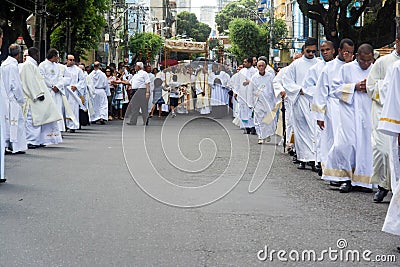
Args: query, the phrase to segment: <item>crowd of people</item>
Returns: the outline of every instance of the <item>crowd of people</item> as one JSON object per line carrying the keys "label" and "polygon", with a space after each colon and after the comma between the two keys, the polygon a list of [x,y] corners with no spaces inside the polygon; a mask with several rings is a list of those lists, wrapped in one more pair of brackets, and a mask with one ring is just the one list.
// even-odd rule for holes
{"label": "crowd of people", "polygon": [[[131,69],[123,64],[106,66],[104,70],[98,61],[89,66],[75,62],[73,54],[66,55],[66,64],[59,63],[59,51],[50,48],[44,61],[39,63],[39,50],[33,47],[28,49],[20,61],[21,47],[15,43],[9,46],[7,59],[0,66],[0,97],[1,151],[14,154],[24,153],[28,149],[33,149],[62,142],[62,132],[68,131],[72,133],[90,123],[106,124],[108,120],[128,120],[127,125],[137,125],[138,117],[142,116],[143,125],[148,125],[157,113],[160,119],[165,111],[174,119],[179,113],[197,112],[219,118],[233,113],[233,123],[243,129],[244,134],[257,135],[259,144],[269,143],[275,134],[288,137],[285,144],[299,169],[303,170],[309,167],[342,193],[354,191],[372,192],[377,188],[372,201],[382,202],[390,190],[394,192],[383,230],[400,235],[400,214],[398,177],[400,173],[399,154],[400,115],[397,110],[400,100],[398,89],[400,73],[400,34],[396,39],[396,49],[390,54],[376,59],[372,45],[360,44],[356,51],[352,39],[342,39],[337,51],[331,41],[325,41],[319,44],[315,38],[307,38],[302,53],[294,54],[292,63],[278,71],[269,66],[267,57],[248,57],[233,71],[221,64],[212,64],[211,71],[207,63],[195,69],[187,65],[156,69],[139,62]],[[4,182],[4,153],[1,153],[1,178],[0,182]],[[285,125],[278,127],[278,122],[282,122],[282,114],[285,118]],[[319,50],[321,58],[315,57]]]}

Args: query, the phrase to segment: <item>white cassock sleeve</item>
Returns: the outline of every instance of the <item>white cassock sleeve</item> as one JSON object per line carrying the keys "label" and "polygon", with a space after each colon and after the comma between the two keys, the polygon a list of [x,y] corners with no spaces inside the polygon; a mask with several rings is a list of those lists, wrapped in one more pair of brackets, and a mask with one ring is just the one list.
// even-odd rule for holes
{"label": "white cassock sleeve", "polygon": [[301,85],[296,83],[296,70],[297,62],[299,61],[295,61],[290,65],[289,65],[287,70],[284,74],[282,78],[283,87],[284,87],[287,94],[290,99],[294,102],[298,95],[302,87]]}
{"label": "white cassock sleeve", "polygon": [[367,85],[366,87],[368,95],[372,100],[377,102],[380,103],[380,88],[382,88],[383,81],[382,76],[383,69],[382,62],[383,61],[379,61],[374,64],[373,65],[367,79]]}
{"label": "white cassock sleeve", "polygon": [[273,84],[272,84],[274,91],[274,92],[275,97],[279,97],[278,96],[282,91],[286,91],[285,90],[282,84],[282,80],[283,76],[287,69],[287,67],[284,68],[283,67],[273,79]]}
{"label": "white cassock sleeve", "polygon": [[319,78],[318,79],[316,86],[316,90],[313,98],[312,109],[315,115],[317,120],[324,121],[325,111],[326,113],[327,102],[329,95],[329,84],[328,69],[324,67]]}
{"label": "white cassock sleeve", "polygon": [[308,70],[306,77],[303,82],[303,91],[305,95],[311,98],[313,98],[314,95],[316,91],[316,85],[318,78],[319,74],[318,69],[320,66],[320,64],[318,63],[314,65]]}
{"label": "white cassock sleeve", "polygon": [[[344,103],[352,104],[354,99],[355,85],[355,83],[351,83],[347,84],[345,83],[346,79],[346,65],[343,65],[340,69],[339,74],[337,78],[333,80],[333,84],[332,87],[334,95],[341,101],[346,102]],[[351,73],[347,73],[347,75],[351,75]]]}
{"label": "white cassock sleeve", "polygon": [[387,73],[384,80],[384,87],[387,94],[384,98],[384,103],[383,108],[378,126],[378,130],[390,135],[394,135],[397,136],[400,132],[400,113],[398,109],[400,106],[400,90],[398,90],[400,87],[400,64],[395,64]]}

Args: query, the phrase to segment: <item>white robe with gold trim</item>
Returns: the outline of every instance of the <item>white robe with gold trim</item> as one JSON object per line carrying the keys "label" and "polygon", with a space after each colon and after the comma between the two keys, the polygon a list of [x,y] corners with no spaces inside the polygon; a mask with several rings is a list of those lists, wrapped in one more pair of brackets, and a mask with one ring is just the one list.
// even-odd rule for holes
{"label": "white robe with gold trim", "polygon": [[370,181],[372,174],[372,157],[371,134],[372,130],[371,111],[371,100],[365,92],[360,92],[355,90],[355,84],[367,78],[372,66],[365,70],[361,69],[357,61],[353,61],[341,67],[339,77],[333,81],[334,94],[339,100],[339,111],[340,120],[334,143],[329,153],[325,169],[322,178],[326,180],[342,182],[351,180],[353,186],[360,186],[372,188]]}
{"label": "white robe with gold trim", "polygon": [[[386,75],[384,82],[384,87],[387,89],[384,96],[383,108],[378,126],[378,130],[397,139],[400,132],[400,114],[399,110],[400,102],[400,61],[396,61]],[[389,233],[400,235],[400,182],[395,185],[393,183],[393,179],[392,177],[393,194],[382,230]]]}
{"label": "white robe with gold trim", "polygon": [[309,59],[304,56],[290,64],[282,79],[284,88],[286,89],[287,96],[293,104],[292,106],[293,116],[293,125],[295,137],[295,145],[297,157],[298,160],[304,162],[315,161],[315,157],[313,141],[313,121],[311,114],[311,105],[309,96],[300,94],[300,90],[303,89],[303,92],[306,93],[303,84],[309,69],[319,61],[315,58]]}
{"label": "white robe with gold trim", "polygon": [[[383,105],[382,102],[382,95],[381,90],[383,90],[383,82],[388,69],[400,58],[394,50],[391,54],[379,58],[374,64],[368,76],[367,83],[367,91],[372,100],[372,118],[373,126],[372,137],[373,161],[373,169],[372,182],[378,184],[382,187],[388,190],[391,190],[391,170],[399,169],[400,167],[398,163],[397,148],[397,140],[394,140],[396,145],[392,147],[393,137],[387,135],[377,130],[379,119],[381,115]],[[394,150],[395,161],[391,160],[393,148]],[[398,166],[393,166],[394,163]],[[400,175],[398,172],[397,176]]]}
{"label": "white robe with gold trim", "polygon": [[336,58],[326,64],[321,73],[317,83],[317,89],[313,97],[312,110],[316,119],[324,122],[325,129],[321,132],[320,145],[320,158],[322,167],[325,167],[328,154],[334,142],[335,136],[335,132],[338,128],[339,122],[339,100],[333,95],[333,80],[338,78],[340,72],[340,68],[346,63],[338,58]]}
{"label": "white robe with gold trim", "polygon": [[[20,73],[22,83],[25,96],[24,114],[26,118],[26,128],[27,144],[40,145],[56,144],[62,142],[62,138],[56,121],[62,120],[62,117],[59,113],[52,97],[38,69],[36,61],[32,58],[28,56],[26,59],[25,63],[21,64]],[[43,101],[38,100],[38,96],[45,96]]]}

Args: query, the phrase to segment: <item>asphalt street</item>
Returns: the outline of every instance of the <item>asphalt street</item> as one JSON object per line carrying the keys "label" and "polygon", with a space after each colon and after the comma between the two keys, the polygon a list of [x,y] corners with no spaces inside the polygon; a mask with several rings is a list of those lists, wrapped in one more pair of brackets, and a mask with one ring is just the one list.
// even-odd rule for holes
{"label": "asphalt street", "polygon": [[[179,115],[173,119],[151,119],[149,127],[123,125],[122,121],[113,121],[105,125],[90,125],[74,133],[65,133],[63,144],[30,150],[24,155],[10,155],[6,157],[6,174],[8,181],[0,186],[0,266],[399,266],[400,256],[395,247],[400,246],[400,237],[381,232],[390,197],[382,204],[372,203],[373,194],[357,192],[342,194],[331,187],[310,170],[297,170],[290,157],[274,144],[280,140],[272,140],[270,144],[258,145],[256,136],[245,135],[227,119],[216,119],[197,116]],[[376,256],[395,255],[397,262],[376,262]],[[346,261],[345,255],[349,250],[359,252],[360,260]],[[309,251],[316,251],[315,261],[306,259]]]}

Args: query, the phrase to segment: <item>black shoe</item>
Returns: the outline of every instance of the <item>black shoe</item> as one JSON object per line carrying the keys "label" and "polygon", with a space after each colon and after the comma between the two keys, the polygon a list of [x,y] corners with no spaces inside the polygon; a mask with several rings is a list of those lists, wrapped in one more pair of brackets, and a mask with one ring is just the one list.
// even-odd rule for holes
{"label": "black shoe", "polygon": [[340,187],[342,183],[343,182],[330,181],[330,186],[336,187]]}
{"label": "black shoe", "polygon": [[251,132],[251,128],[246,128],[246,134],[250,134]]}
{"label": "black shoe", "polygon": [[305,169],[306,167],[306,163],[302,162],[300,162],[299,167],[298,165],[297,169]]}
{"label": "black shoe", "polygon": [[389,191],[390,190],[387,190],[379,186],[378,185],[378,190],[375,194],[373,200],[375,202],[382,202],[383,200],[387,195]]}
{"label": "black shoe", "polygon": [[37,145],[29,144],[27,145],[28,149],[35,149],[41,146]]}
{"label": "black shoe", "polygon": [[5,183],[7,179],[6,178],[2,178],[1,180],[0,178],[0,183]]}
{"label": "black shoe", "polygon": [[75,133],[77,131],[74,129],[69,129],[70,134],[71,133]]}
{"label": "black shoe", "polygon": [[352,186],[350,181],[345,181],[347,182],[342,183],[339,188],[340,193],[348,193],[352,190]]}
{"label": "black shoe", "polygon": [[314,166],[311,166],[313,171],[319,173],[317,174],[321,173],[320,177],[321,175],[322,177],[322,170],[320,166],[318,165]]}
{"label": "black shoe", "polygon": [[13,153],[14,154],[26,154],[26,152],[24,151],[20,151]]}
{"label": "black shoe", "polygon": [[250,134],[253,135],[257,135],[255,127],[252,127],[251,130]]}
{"label": "black shoe", "polygon": [[101,125],[105,125],[105,124],[104,120],[101,120],[100,123]]}
{"label": "black shoe", "polygon": [[296,156],[293,156],[292,161],[294,164],[300,163],[300,161],[298,161]]}

